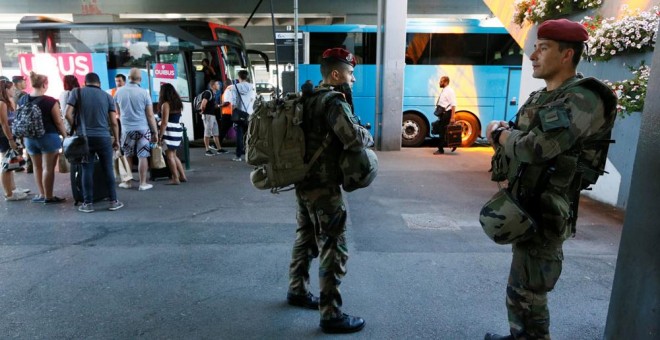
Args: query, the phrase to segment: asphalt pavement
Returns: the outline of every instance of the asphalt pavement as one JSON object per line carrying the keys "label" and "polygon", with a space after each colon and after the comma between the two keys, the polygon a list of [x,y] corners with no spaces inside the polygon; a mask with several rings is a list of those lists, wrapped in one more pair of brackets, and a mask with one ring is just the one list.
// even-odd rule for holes
{"label": "asphalt pavement", "polygon": [[[126,207],[114,212],[104,210],[104,203],[95,204],[97,211],[89,214],[78,212],[72,201],[68,174],[56,174],[55,194],[68,198],[64,204],[46,205],[25,201],[0,203],[0,338],[69,339],[280,339],[329,338],[384,339],[482,339],[486,332],[508,333],[505,303],[505,289],[512,248],[495,244],[484,235],[477,218],[481,205],[497,191],[497,184],[489,181],[490,147],[475,147],[440,156],[432,155],[433,147],[403,149],[399,152],[378,152],[380,171],[371,187],[344,195],[349,212],[348,238],[350,253],[348,272],[341,286],[345,312],[365,317],[366,326],[361,333],[331,337],[319,331],[319,313],[286,305],[290,251],[295,234],[295,197],[291,191],[276,195],[254,189],[249,182],[250,165],[231,161],[232,153],[205,158],[202,148],[191,149],[191,168],[188,172],[189,182],[174,187],[158,180],[151,191],[116,189]],[[549,298],[552,339],[601,339],[604,330],[624,213],[583,197],[576,237],[566,242],[563,274]],[[15,173],[17,185],[37,191],[32,175],[25,173]],[[313,287],[318,288],[317,260],[311,270]]]}

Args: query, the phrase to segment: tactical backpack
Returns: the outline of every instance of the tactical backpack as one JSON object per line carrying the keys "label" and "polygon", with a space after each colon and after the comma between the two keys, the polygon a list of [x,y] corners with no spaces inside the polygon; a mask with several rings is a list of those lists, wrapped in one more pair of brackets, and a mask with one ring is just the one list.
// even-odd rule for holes
{"label": "tactical backpack", "polygon": [[[285,99],[268,101],[257,100],[254,113],[249,116],[246,146],[246,159],[247,163],[256,167],[250,175],[253,186],[262,190],[269,189],[274,193],[293,189],[292,185],[296,184],[303,180],[311,167],[330,142],[330,136],[324,140],[323,144],[314,154],[309,162],[305,163],[305,135],[301,125],[303,121],[303,105],[305,98],[291,93]],[[341,93],[333,91],[326,91],[319,94],[326,100]]]}
{"label": "tactical backpack", "polygon": [[[575,230],[578,211],[580,191],[596,183],[598,177],[604,174],[609,144],[613,143],[611,133],[616,117],[616,96],[609,87],[594,78],[582,78],[580,74],[577,80],[556,90],[553,97],[546,99],[546,104],[562,96],[570,87],[583,86],[597,93],[603,101],[605,122],[602,129],[597,133],[576,144],[569,150],[555,157],[545,170],[535,169],[528,178],[533,178],[534,188],[531,195],[538,197],[538,203],[544,208],[539,217],[544,221],[545,230],[538,230],[536,222],[511,192],[517,179],[530,168],[522,164],[517,169],[509,169],[509,160],[504,154],[502,147],[498,147],[491,162],[493,174],[490,179],[498,182],[505,179],[510,170],[516,170],[516,175],[508,187],[502,189],[482,207],[480,214],[480,223],[484,231],[491,239],[500,244],[520,242],[530,238],[537,232],[543,232],[547,238],[564,240],[575,234]],[[531,101],[533,94],[525,105]],[[538,210],[539,207],[529,207]]]}
{"label": "tactical backpack", "polygon": [[12,127],[12,132],[15,137],[40,138],[45,134],[42,112],[37,103],[41,98],[30,100],[28,99],[24,105],[20,106],[16,112],[15,118]]}
{"label": "tactical backpack", "polygon": [[199,113],[203,110],[201,106],[203,101],[204,100],[203,95],[207,92],[211,93],[210,100],[214,99],[213,98],[213,93],[209,90],[204,90],[196,96],[194,97],[193,102],[193,110],[195,113]]}

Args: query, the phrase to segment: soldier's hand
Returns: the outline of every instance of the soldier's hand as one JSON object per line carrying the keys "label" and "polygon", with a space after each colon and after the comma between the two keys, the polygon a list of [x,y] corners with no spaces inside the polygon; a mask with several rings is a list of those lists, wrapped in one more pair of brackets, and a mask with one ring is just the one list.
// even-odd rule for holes
{"label": "soldier's hand", "polygon": [[486,135],[488,142],[492,145],[494,144],[492,138],[492,133],[497,129],[501,127],[508,128],[509,128],[509,126],[508,122],[504,121],[491,121],[488,125],[486,129]]}

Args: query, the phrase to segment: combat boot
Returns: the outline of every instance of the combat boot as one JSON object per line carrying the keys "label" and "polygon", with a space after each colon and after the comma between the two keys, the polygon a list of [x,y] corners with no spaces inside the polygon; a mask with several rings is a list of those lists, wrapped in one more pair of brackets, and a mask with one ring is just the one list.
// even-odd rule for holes
{"label": "combat boot", "polygon": [[301,307],[305,308],[319,310],[319,298],[314,296],[311,292],[308,292],[307,295],[297,295],[290,293],[287,294],[287,300],[289,305]]}
{"label": "combat boot", "polygon": [[326,320],[320,320],[320,326],[323,332],[328,333],[351,333],[360,331],[364,327],[365,323],[364,319],[346,314],[342,314],[342,316],[337,318]]}
{"label": "combat boot", "polygon": [[514,340],[513,336],[509,335],[505,336],[497,335],[499,334],[490,333],[486,333],[484,340]]}

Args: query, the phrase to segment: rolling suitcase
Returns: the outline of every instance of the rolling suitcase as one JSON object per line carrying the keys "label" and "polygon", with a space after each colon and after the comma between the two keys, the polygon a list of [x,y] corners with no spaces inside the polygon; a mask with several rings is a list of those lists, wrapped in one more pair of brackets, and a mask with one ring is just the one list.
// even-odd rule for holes
{"label": "rolling suitcase", "polygon": [[462,140],[462,127],[459,125],[455,125],[449,124],[451,125],[447,125],[446,130],[445,137],[446,147],[457,147],[461,146]]}
{"label": "rolling suitcase", "polygon": [[[93,189],[93,201],[96,202],[104,199],[109,198],[109,194],[103,170],[97,157],[95,157],[94,164]],[[82,164],[71,164],[70,175],[70,179],[73,197],[74,199],[74,206],[84,202],[82,187]]]}
{"label": "rolling suitcase", "polygon": [[150,177],[150,181],[154,181],[170,179],[172,178],[172,175],[170,170],[169,165],[166,160],[166,162],[167,166],[163,168],[159,169],[150,168],[149,171]]}

